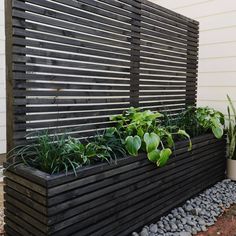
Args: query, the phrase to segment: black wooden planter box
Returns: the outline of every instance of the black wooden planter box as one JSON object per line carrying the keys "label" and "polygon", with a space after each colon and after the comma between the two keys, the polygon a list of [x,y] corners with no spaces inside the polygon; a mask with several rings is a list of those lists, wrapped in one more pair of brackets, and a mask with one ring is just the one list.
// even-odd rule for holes
{"label": "black wooden planter box", "polygon": [[37,236],[46,235],[65,236],[70,235],[87,236],[91,235],[104,236],[127,235],[147,224],[154,222],[160,217],[189,198],[208,187],[223,179],[225,175],[225,140],[216,140],[212,135],[207,134],[193,139],[193,148],[192,152],[187,152],[187,142],[181,142],[177,143],[175,152],[167,166],[159,169],[148,161],[144,155],[122,159],[115,165],[102,164],[97,166],[82,168],[75,177],[73,173],[68,174],[50,175],[22,165],[10,169],[6,172],[5,183],[5,229],[8,235],[14,236],[19,235],[33,235]]}

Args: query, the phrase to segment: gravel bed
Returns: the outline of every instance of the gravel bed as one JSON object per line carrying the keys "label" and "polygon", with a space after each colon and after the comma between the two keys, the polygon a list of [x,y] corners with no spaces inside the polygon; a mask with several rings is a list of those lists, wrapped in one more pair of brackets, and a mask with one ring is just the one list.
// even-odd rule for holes
{"label": "gravel bed", "polygon": [[133,232],[132,236],[189,236],[194,235],[201,231],[206,231],[208,227],[213,225],[217,221],[217,217],[223,213],[225,209],[236,203],[236,182],[226,179],[203,192],[196,197],[189,200],[181,207],[176,208],[171,211],[168,215],[164,216],[156,223],[149,226],[145,226],[140,233]]}

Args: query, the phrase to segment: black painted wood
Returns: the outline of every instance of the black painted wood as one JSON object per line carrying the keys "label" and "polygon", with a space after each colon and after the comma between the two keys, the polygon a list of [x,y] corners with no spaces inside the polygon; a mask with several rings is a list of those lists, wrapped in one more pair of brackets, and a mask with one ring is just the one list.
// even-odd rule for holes
{"label": "black painted wood", "polygon": [[34,142],[34,133],[50,129],[48,133],[66,132],[70,135],[81,138],[92,136],[96,132],[112,125],[108,118],[112,115],[118,114],[131,106],[165,112],[171,115],[176,115],[189,105],[194,105],[196,101],[196,91],[198,48],[198,22],[161,7],[145,0],[81,0],[77,1],[71,0],[12,0],[12,30],[12,59],[9,64],[13,63],[12,83],[14,128],[12,138],[15,145]]}
{"label": "black painted wood", "polygon": [[92,235],[128,235],[133,231],[138,230],[144,225],[155,221],[174,207],[208,187],[223,179],[225,175],[225,140],[217,140],[210,133],[192,139],[193,145],[192,151],[187,151],[188,145],[187,141],[178,142],[174,153],[166,166],[158,169],[155,165],[149,162],[143,153],[136,157],[129,157],[118,160],[117,165],[100,164],[95,166],[81,168],[75,177],[74,173],[50,175],[23,165],[11,167],[6,171],[5,184],[5,205],[6,225],[5,229],[8,235],[32,235],[76,235],[83,236]]}

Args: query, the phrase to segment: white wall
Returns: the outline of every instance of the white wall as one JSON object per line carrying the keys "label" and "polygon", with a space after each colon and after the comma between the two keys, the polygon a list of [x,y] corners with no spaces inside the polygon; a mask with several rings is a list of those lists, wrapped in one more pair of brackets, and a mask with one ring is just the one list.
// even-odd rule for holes
{"label": "white wall", "polygon": [[198,105],[202,106],[209,105],[226,113],[226,108],[227,104],[226,99],[226,94],[229,94],[236,103],[236,0],[152,0],[153,2],[189,17],[198,20],[200,23],[200,41],[199,64],[198,95]]}
{"label": "white wall", "polygon": [[6,152],[6,114],[5,95],[6,97],[5,88],[5,54],[4,56],[5,50],[5,45],[4,41],[5,37],[4,28],[4,0],[0,0],[0,154],[2,154]]}

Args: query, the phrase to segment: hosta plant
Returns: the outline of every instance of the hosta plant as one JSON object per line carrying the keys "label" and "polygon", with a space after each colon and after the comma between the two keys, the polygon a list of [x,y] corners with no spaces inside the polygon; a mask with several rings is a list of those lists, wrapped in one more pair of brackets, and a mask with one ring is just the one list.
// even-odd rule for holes
{"label": "hosta plant", "polygon": [[209,130],[209,129],[212,131],[216,138],[218,138],[218,139],[222,137],[224,132],[224,115],[220,112],[208,107],[200,107],[196,109],[196,116],[199,123],[204,129]]}
{"label": "hosta plant", "polygon": [[123,114],[111,117],[111,120],[117,122],[117,128],[123,137],[124,139],[125,147],[128,153],[132,156],[137,156],[140,150],[146,152],[148,158],[151,162],[156,163],[158,167],[164,166],[167,162],[169,158],[172,153],[171,149],[174,145],[174,137],[176,136],[187,137],[190,141],[190,150],[191,148],[191,142],[190,137],[185,131],[180,129],[175,132],[169,132],[165,127],[161,126],[161,120],[163,117],[163,115],[157,112],[153,112],[149,110],[142,111],[139,109],[131,107],[131,108],[123,113]]}

